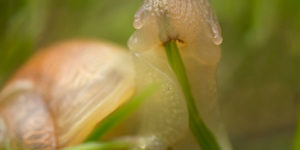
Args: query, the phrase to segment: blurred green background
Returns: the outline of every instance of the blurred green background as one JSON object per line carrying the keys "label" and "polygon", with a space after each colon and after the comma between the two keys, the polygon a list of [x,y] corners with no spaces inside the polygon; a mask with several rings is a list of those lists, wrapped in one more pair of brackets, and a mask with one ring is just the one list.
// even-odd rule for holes
{"label": "blurred green background", "polygon": [[[220,63],[218,74],[219,93],[220,105],[225,124],[232,141],[234,149],[239,150],[286,150],[291,149],[295,130],[297,114],[297,107],[300,97],[300,17],[300,0],[211,0],[222,27],[224,40],[222,47],[223,58]],[[0,0],[0,86],[4,84],[11,74],[38,49],[52,43],[68,39],[80,38],[103,39],[115,42],[125,46],[128,38],[134,30],[132,26],[133,15],[141,4],[142,0]]]}

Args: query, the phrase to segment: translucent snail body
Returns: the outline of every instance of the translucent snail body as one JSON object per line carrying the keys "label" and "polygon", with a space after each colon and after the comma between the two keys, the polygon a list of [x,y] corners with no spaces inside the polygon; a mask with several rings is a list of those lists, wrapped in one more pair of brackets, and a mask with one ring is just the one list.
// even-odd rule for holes
{"label": "translucent snail body", "polygon": [[[221,54],[219,46],[222,42],[222,38],[220,28],[215,16],[207,0],[145,0],[144,3],[135,15],[134,26],[137,30],[130,38],[128,45],[134,56],[137,73],[137,85],[143,85],[145,78],[151,81],[164,79],[164,85],[166,89],[159,93],[163,99],[157,99],[158,105],[157,109],[161,109],[157,113],[153,112],[158,117],[163,116],[165,112],[170,115],[166,121],[165,125],[159,125],[158,121],[147,122],[147,125],[141,127],[143,132],[155,133],[157,137],[160,137],[165,145],[163,149],[168,146],[178,150],[189,149],[199,149],[188,128],[188,116],[182,92],[176,79],[175,75],[170,66],[164,50],[164,43],[171,41],[176,41],[186,69],[191,88],[201,115],[209,129],[214,133],[222,150],[227,150],[231,149],[226,133],[221,121],[216,98],[216,70]],[[166,101],[174,104],[168,107],[162,104]],[[177,93],[174,95],[168,97],[169,93]],[[176,104],[181,106],[176,109]],[[169,84],[173,88],[167,88]],[[158,74],[162,77],[157,78]],[[175,134],[174,130],[179,132]]]}

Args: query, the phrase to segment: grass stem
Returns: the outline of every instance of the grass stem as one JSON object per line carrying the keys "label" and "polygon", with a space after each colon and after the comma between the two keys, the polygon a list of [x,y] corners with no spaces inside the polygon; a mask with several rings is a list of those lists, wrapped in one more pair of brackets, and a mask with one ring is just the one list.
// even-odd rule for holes
{"label": "grass stem", "polygon": [[[293,150],[300,150],[300,110],[298,113],[298,120],[296,129],[294,141],[293,146]],[[300,108],[300,104],[299,107],[297,108]]]}
{"label": "grass stem", "polygon": [[203,150],[220,150],[220,148],[214,135],[213,134],[205,124],[201,118],[197,109],[195,102],[195,100],[192,94],[188,79],[184,65],[178,48],[175,40],[165,43],[165,49],[168,59],[169,63],[171,67],[175,73],[185,97],[189,115],[189,123],[190,129],[192,132],[198,143]]}
{"label": "grass stem", "polygon": [[104,143],[98,142],[91,142],[82,144],[77,146],[64,148],[63,150],[112,150],[123,149],[127,149],[132,146],[132,143],[123,141],[113,141],[111,142],[102,142]]}

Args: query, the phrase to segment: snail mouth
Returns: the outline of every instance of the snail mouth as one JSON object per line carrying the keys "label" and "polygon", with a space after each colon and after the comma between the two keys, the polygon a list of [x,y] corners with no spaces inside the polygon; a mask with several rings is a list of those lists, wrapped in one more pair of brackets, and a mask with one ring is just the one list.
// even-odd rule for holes
{"label": "snail mouth", "polygon": [[186,42],[180,39],[176,39],[176,41],[182,44],[186,44],[184,43]]}
{"label": "snail mouth", "polygon": [[177,38],[169,38],[167,41],[163,42],[162,41],[162,46],[164,46],[168,43],[173,42],[175,42],[182,45],[185,45],[187,43],[185,41],[181,39],[176,37]]}
{"label": "snail mouth", "polygon": [[172,43],[176,43],[176,45],[179,49],[180,51],[181,49],[181,48],[186,46],[187,44],[187,42],[179,38],[168,38],[170,39],[164,42],[163,41],[161,46],[165,48],[166,48],[166,44],[167,46],[168,44],[174,42]]}

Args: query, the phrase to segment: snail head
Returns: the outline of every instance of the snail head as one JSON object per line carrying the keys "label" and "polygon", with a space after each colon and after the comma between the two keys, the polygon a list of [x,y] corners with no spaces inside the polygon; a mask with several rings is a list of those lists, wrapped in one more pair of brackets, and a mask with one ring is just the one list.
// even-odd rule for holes
{"label": "snail head", "polygon": [[209,0],[144,0],[144,3],[136,13],[134,19],[134,27],[138,30],[130,37],[128,44],[129,48],[134,51],[142,51],[152,49],[158,47],[171,40],[183,43],[184,47],[180,49],[186,52],[186,54],[196,59],[203,64],[209,64],[216,65],[220,59],[220,51],[218,47],[222,42],[222,37],[220,27],[215,15],[209,3]]}

